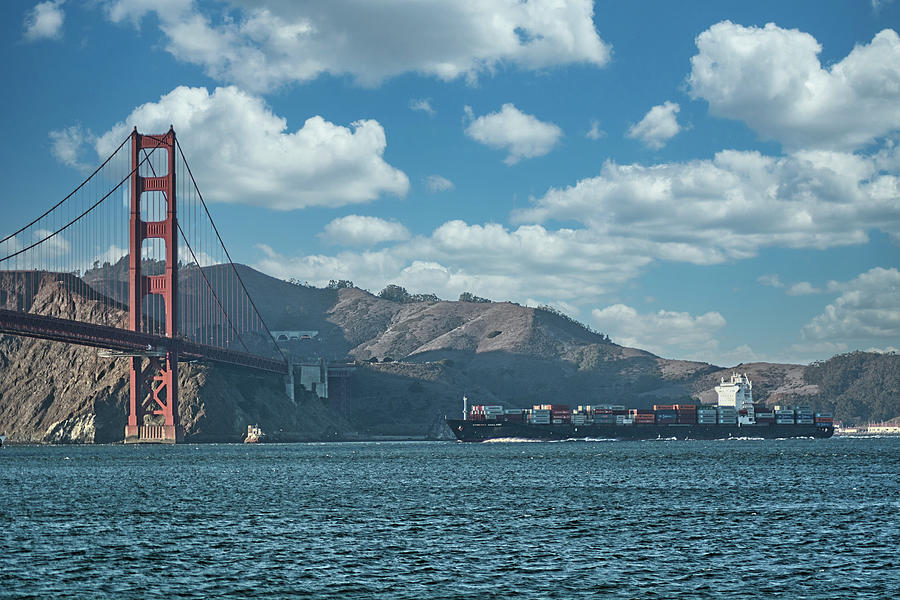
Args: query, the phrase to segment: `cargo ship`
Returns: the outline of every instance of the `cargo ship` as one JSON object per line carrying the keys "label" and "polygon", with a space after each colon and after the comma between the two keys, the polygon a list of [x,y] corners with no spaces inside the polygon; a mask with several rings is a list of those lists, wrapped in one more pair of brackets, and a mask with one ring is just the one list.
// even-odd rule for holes
{"label": "cargo ship", "polygon": [[650,439],[711,440],[736,438],[769,439],[807,437],[830,438],[834,433],[833,416],[829,413],[814,413],[810,407],[766,406],[752,402],[752,384],[745,374],[732,374],[730,382],[722,378],[716,389],[719,401],[714,405],[690,404],[657,404],[651,409],[626,408],[622,405],[584,405],[574,408],[560,404],[537,405],[524,409],[509,409],[495,405],[472,405],[463,397],[463,419],[445,419],[458,441],[471,442],[498,440],[554,440],[587,439],[642,440]]}

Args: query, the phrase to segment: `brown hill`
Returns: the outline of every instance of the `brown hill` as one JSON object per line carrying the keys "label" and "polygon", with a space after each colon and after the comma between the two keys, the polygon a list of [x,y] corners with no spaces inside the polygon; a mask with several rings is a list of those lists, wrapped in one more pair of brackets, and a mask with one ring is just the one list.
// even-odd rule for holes
{"label": "brown hill", "polygon": [[[458,413],[463,393],[473,402],[518,407],[539,403],[618,403],[642,408],[662,400],[685,401],[692,397],[712,402],[714,385],[732,371],[704,363],[663,359],[645,351],[613,344],[608,338],[558,313],[505,302],[431,301],[400,303],[354,288],[324,289],[284,282],[238,264],[237,271],[271,330],[315,330],[320,333],[306,344],[304,354],[331,360],[356,360],[349,423],[312,398],[294,408],[280,390],[282,383],[249,373],[202,365],[190,365],[182,372],[182,418],[196,439],[235,439],[250,422],[289,430],[294,439],[328,438],[337,435],[446,435],[440,418]],[[109,441],[120,439],[124,424],[125,365],[98,358],[95,351],[0,335],[0,430],[22,432],[20,439],[38,440]],[[734,368],[751,376],[757,399],[774,401],[814,394],[816,387],[803,384],[803,366],[758,363]],[[48,283],[32,309],[40,312],[97,310],[87,294],[68,297]],[[85,274],[92,286],[118,297],[122,294],[121,272],[107,268]],[[182,269],[180,293],[193,294],[202,283],[198,269]],[[204,267],[205,280],[224,283],[234,274],[230,267]],[[122,319],[120,311],[105,318]],[[116,274],[105,280],[101,271]]]}

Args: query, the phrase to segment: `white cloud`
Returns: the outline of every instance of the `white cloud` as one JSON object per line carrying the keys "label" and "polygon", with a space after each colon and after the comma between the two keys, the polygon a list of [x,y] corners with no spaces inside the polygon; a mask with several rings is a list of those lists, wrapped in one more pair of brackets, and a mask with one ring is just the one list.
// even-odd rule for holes
{"label": "white cloud", "polygon": [[866,349],[865,352],[875,353],[882,354],[896,354],[900,353],[900,349],[892,346],[886,346],[888,347],[880,348],[874,347]]}
{"label": "white cloud", "polygon": [[0,240],[0,259],[3,259],[13,254],[22,250],[25,247],[18,237],[10,235],[8,231],[4,231]]}
{"label": "white cloud", "polygon": [[821,289],[814,287],[810,282],[798,282],[798,283],[791,285],[787,292],[787,294],[791,296],[810,295],[822,293]]}
{"label": "white cloud", "polygon": [[383,161],[386,139],[382,126],[375,120],[359,120],[347,127],[336,125],[319,116],[309,117],[300,129],[290,132],[285,119],[272,113],[262,99],[232,87],[216,88],[211,95],[205,88],[190,88],[182,86],[161,97],[158,102],[149,102],[138,107],[126,118],[100,137],[96,144],[97,154],[104,159],[125,138],[134,124],[143,133],[163,133],[173,124],[204,197],[213,201],[245,204],[287,210],[316,206],[337,206],[371,201],[383,193],[405,195],[409,186],[407,175]]}
{"label": "white cloud", "polygon": [[551,189],[532,206],[513,215],[517,222],[544,222],[551,219],[580,222],[596,235],[628,238],[639,244],[643,256],[703,264],[709,264],[754,256],[762,247],[825,248],[867,242],[867,231],[878,229],[896,236],[900,230],[900,177],[881,173],[873,159],[835,152],[806,152],[780,158],[767,157],[757,152],[721,151],[713,159],[649,166],[605,163],[599,175],[563,189]]}
{"label": "white cloud", "polygon": [[593,118],[590,123],[590,128],[585,135],[588,139],[597,140],[606,137],[607,133],[599,128],[599,121]]}
{"label": "white cloud", "polygon": [[647,147],[658,150],[662,148],[666,142],[680,132],[682,128],[677,122],[676,115],[680,110],[680,106],[676,103],[667,101],[662,105],[657,105],[651,108],[641,121],[630,128],[627,133],[627,137],[641,140]]}
{"label": "white cloud", "polygon": [[771,23],[762,28],[744,27],[724,20],[703,32],[696,39],[698,54],[691,59],[692,70],[688,80],[691,97],[706,99],[713,115],[742,120],[766,138],[778,140],[789,148],[855,149],[900,128],[900,36],[889,28],[878,33],[869,44],[856,46],[846,58],[824,69],[818,58],[821,47],[812,35],[793,29],[783,29]]}
{"label": "white cloud", "polygon": [[183,18],[194,5],[194,0],[100,0],[105,4],[105,9],[110,20],[117,23],[127,20],[137,27],[143,17],[151,12],[155,12],[170,19],[175,18]]}
{"label": "white cloud", "polygon": [[876,267],[841,285],[842,293],[834,302],[826,306],[824,312],[814,318],[802,330],[803,339],[811,341],[838,341],[883,338],[900,339],[900,272],[895,268],[888,269]]}
{"label": "white cloud", "polygon": [[410,238],[409,232],[402,224],[388,221],[376,217],[355,215],[349,215],[335,219],[326,225],[323,234],[323,238],[330,243],[348,246],[369,246],[389,241],[401,241]]}
{"label": "white cloud", "polygon": [[351,279],[364,288],[380,290],[388,281],[402,285],[414,293],[433,292],[443,298],[455,298],[465,290],[491,299],[523,301],[541,290],[544,302],[551,301],[571,303],[598,296],[634,277],[648,261],[626,242],[595,237],[590,232],[569,230],[549,231],[537,224],[509,230],[499,224],[469,225],[462,221],[448,221],[426,236],[420,236],[382,249],[324,255],[284,256],[269,248],[262,249],[265,255],[255,266],[270,275],[285,279],[291,277],[322,285],[335,278]]}
{"label": "white cloud", "polygon": [[51,254],[55,254],[58,257],[63,257],[67,255],[71,252],[71,243],[59,233],[55,234],[52,230],[46,229],[35,229],[32,233],[33,242],[41,242],[40,248],[48,250]]}
{"label": "white cloud", "polygon": [[210,77],[236,83],[250,90],[267,90],[288,83],[309,81],[324,73],[341,76],[348,74],[364,85],[374,85],[387,78],[413,71],[448,81],[463,77],[472,81],[504,64],[533,70],[580,63],[602,66],[609,61],[610,48],[599,38],[593,24],[593,3],[589,0],[532,0],[526,3],[501,0],[484,0],[477,2],[423,2],[416,0],[373,2],[366,0],[331,0],[327,2],[301,3],[288,0],[233,0],[225,18],[214,22],[210,16],[199,13],[189,0],[169,0],[163,8],[145,0],[114,0],[107,4],[108,16],[114,21],[130,20],[135,23],[152,10],[156,12],[161,29],[167,37],[167,50],[179,59],[202,66]]}
{"label": "white cloud", "polygon": [[777,274],[766,274],[757,278],[757,282],[764,286],[779,288],[785,287]]}
{"label": "white cloud", "polygon": [[[545,155],[550,152],[562,136],[562,130],[554,124],[540,121],[532,115],[522,113],[511,102],[503,105],[500,111],[475,118],[465,129],[466,135],[472,139],[493,148],[507,150],[509,154],[504,161],[507,165],[512,165],[525,158],[531,158]],[[467,115],[473,116],[470,108],[466,107]]]}
{"label": "white cloud", "polygon": [[595,309],[591,312],[593,325],[600,331],[607,334],[618,344],[645,349],[660,356],[684,358],[686,353],[698,356],[709,356],[717,351],[718,343],[714,334],[727,323],[719,312],[709,312],[695,317],[689,313],[661,310],[655,313],[641,314],[635,309],[623,304],[616,304],[600,309]]}
{"label": "white cloud", "polygon": [[49,0],[38,4],[26,14],[24,21],[24,40],[33,41],[44,39],[57,39],[61,37],[65,15],[62,6],[65,0]]}
{"label": "white cloud", "polygon": [[439,175],[430,175],[424,178],[426,187],[432,192],[436,192],[449,191],[454,189],[454,184],[448,179]]}
{"label": "white cloud", "polygon": [[419,112],[424,112],[428,114],[433,116],[436,112],[432,106],[430,97],[425,99],[414,99],[410,101],[409,106],[411,110]]}
{"label": "white cloud", "polygon": [[81,158],[90,145],[96,141],[96,137],[90,131],[86,130],[80,125],[74,125],[60,130],[50,131],[48,135],[52,143],[51,152],[58,161],[66,165],[83,171],[91,168],[87,162],[82,161]]}

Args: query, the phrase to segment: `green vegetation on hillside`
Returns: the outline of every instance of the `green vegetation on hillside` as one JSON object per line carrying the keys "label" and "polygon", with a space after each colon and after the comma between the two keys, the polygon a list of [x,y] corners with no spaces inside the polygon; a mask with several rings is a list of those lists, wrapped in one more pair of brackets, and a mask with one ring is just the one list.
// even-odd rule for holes
{"label": "green vegetation on hillside", "polygon": [[813,363],[806,368],[804,376],[807,382],[818,386],[819,392],[815,402],[817,410],[832,410],[837,419],[853,424],[884,421],[900,415],[900,356],[892,353],[888,354],[856,352],[834,356],[830,359]]}

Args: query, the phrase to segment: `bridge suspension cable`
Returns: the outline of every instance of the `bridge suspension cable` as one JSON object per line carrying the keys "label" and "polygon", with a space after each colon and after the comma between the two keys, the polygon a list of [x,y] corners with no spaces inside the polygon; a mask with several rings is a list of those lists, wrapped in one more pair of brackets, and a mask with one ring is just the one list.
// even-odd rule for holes
{"label": "bridge suspension cable", "polygon": [[[128,284],[129,246],[129,202],[136,169],[141,178],[155,178],[168,171],[167,157],[161,145],[141,148],[136,168],[132,163],[127,137],[79,186],[39,216],[0,240],[0,309],[27,312],[41,312],[68,319],[125,328],[129,303]],[[193,343],[286,361],[247,289],[238,265],[233,263],[201,193],[181,147],[177,143],[178,159],[175,164],[178,208],[177,228],[179,272],[177,321],[175,336]],[[141,332],[165,336],[165,306],[160,296],[148,295],[142,303]],[[158,276],[165,268],[165,244],[162,239],[147,237],[141,246],[141,270],[145,276]],[[141,199],[141,220],[147,228],[164,218],[167,202],[164,191],[144,190]],[[82,303],[61,302],[55,291],[81,296]]]}

